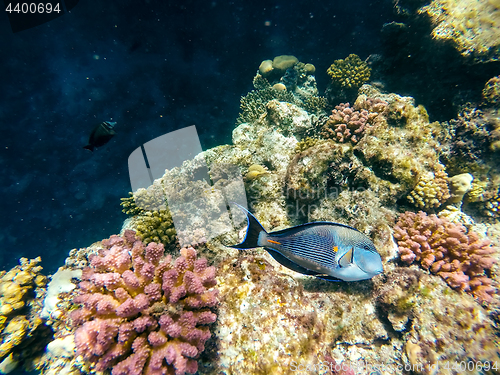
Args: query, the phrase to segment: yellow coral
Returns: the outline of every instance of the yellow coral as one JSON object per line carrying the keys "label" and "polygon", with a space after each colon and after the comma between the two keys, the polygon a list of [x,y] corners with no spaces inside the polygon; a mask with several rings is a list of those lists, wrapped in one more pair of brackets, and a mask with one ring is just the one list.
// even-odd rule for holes
{"label": "yellow coral", "polygon": [[269,174],[269,173],[266,168],[260,165],[255,164],[250,166],[246,175],[247,180],[251,181],[256,179],[264,175]]}
{"label": "yellow coral", "polygon": [[412,190],[407,198],[410,203],[412,203],[418,207],[424,209],[429,209],[438,207],[449,199],[450,195],[448,185],[448,177],[443,168],[434,173],[431,172],[421,177],[416,187]]}
{"label": "yellow coral", "polygon": [[479,181],[473,180],[471,189],[468,193],[467,196],[467,200],[470,202],[482,202],[484,199],[485,190],[489,182],[485,181]]}
{"label": "yellow coral", "polygon": [[472,189],[472,182],[475,178],[469,173],[463,173],[449,178],[449,185],[451,196],[449,202],[452,203],[460,203],[466,193]]}
{"label": "yellow coral", "polygon": [[21,257],[19,265],[6,272],[0,272],[0,360],[9,356],[15,348],[32,335],[36,329],[43,321],[37,316],[41,308],[41,303],[40,299],[36,299],[36,294],[35,289],[45,287],[46,281],[45,277],[40,274],[42,267],[38,265],[42,259],[40,257],[30,260]]}
{"label": "yellow coral", "polygon": [[496,106],[500,106],[500,76],[495,76],[487,81],[483,89],[482,94],[484,102],[489,105]]}
{"label": "yellow coral", "polygon": [[273,59],[272,63],[272,67],[277,70],[285,72],[288,68],[294,67],[293,66],[298,63],[298,59],[295,56],[291,55],[280,55],[282,56],[277,56]]}
{"label": "yellow coral", "polygon": [[427,14],[435,26],[432,32],[433,39],[448,40],[452,42],[457,50],[464,56],[473,56],[476,61],[481,63],[498,60],[499,56],[497,51],[500,46],[500,14],[497,0],[483,1],[459,0],[433,0],[430,4],[419,9],[419,14]]}
{"label": "yellow coral", "polygon": [[327,72],[330,76],[334,84],[343,88],[359,88],[361,85],[369,80],[371,74],[371,70],[368,66],[366,62],[362,61],[356,54],[350,54],[345,60],[341,59],[337,60],[328,68]]}

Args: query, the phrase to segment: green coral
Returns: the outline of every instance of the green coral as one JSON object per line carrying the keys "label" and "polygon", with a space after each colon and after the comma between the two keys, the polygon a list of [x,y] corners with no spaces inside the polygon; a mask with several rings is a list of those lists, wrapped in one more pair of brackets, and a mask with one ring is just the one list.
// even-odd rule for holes
{"label": "green coral", "polygon": [[143,209],[137,207],[134,196],[133,192],[129,192],[129,197],[125,198],[121,198],[122,203],[121,201],[120,205],[124,208],[122,208],[122,212],[130,216],[134,216],[139,214],[143,212]]}
{"label": "green coral", "polygon": [[172,217],[169,210],[159,210],[155,211],[146,211],[137,217],[136,222],[136,235],[140,237],[145,244],[152,242],[162,243],[166,249],[173,249],[177,247],[177,238]]}
{"label": "green coral", "polygon": [[271,87],[261,90],[253,90],[240,99],[240,113],[236,124],[251,123],[257,120],[262,115],[266,113],[266,104],[270,101],[275,99],[281,102],[295,103],[295,99],[292,93],[285,90],[279,90]]}
{"label": "green coral", "polygon": [[362,61],[356,54],[351,54],[345,59],[335,60],[333,64],[328,68],[327,72],[330,76],[333,84],[342,88],[352,89],[361,87],[366,82],[370,79],[371,71],[366,62]]}
{"label": "green coral", "polygon": [[307,112],[312,113],[316,113],[320,112],[324,110],[327,104],[327,99],[323,97],[319,96],[309,96],[303,100],[303,104],[302,106]]}
{"label": "green coral", "polygon": [[295,154],[301,153],[302,152],[309,148],[314,146],[320,142],[321,142],[321,140],[316,138],[308,137],[306,137],[297,143],[295,150]]}
{"label": "green coral", "polygon": [[129,197],[125,198],[121,198],[122,203],[121,204],[123,212],[130,216],[134,216],[142,213],[146,211],[164,210],[167,209],[164,192],[162,186],[156,182],[146,189],[140,187],[135,193],[129,192]]}

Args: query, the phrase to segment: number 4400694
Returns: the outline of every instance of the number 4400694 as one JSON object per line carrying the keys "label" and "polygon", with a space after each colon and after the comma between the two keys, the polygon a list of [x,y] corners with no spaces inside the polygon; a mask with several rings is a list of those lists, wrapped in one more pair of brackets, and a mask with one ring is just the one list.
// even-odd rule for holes
{"label": "number 4400694", "polygon": [[14,3],[9,2],[5,10],[6,12],[11,13],[32,13],[32,14],[36,13],[40,14],[41,13],[51,13],[53,12],[60,13],[61,11],[59,2],[55,2],[55,5],[49,2],[45,3],[40,2],[34,3]]}

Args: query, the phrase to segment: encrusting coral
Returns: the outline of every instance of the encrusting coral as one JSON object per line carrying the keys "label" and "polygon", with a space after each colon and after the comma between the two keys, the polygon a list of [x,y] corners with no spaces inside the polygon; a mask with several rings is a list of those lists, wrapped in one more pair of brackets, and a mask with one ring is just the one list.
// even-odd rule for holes
{"label": "encrusting coral", "polygon": [[99,255],[90,256],[90,266],[83,270],[82,280],[79,284],[79,293],[74,298],[73,303],[81,304],[81,308],[70,313],[75,329],[76,352],[86,361],[94,364],[97,372],[112,368],[112,374],[193,374],[197,371],[197,359],[211,335],[207,325],[216,321],[216,315],[209,309],[217,305],[217,290],[213,288],[216,284],[214,267],[207,267],[207,259],[198,259],[194,248],[181,248],[181,256],[173,262],[170,255],[164,256],[164,248],[162,244],[151,243],[146,246],[135,235],[133,231],[127,230],[122,237],[114,235],[102,242],[103,246]]}
{"label": "encrusting coral", "polygon": [[485,272],[490,269],[495,262],[493,255],[495,251],[489,240],[481,240],[476,232],[467,230],[463,225],[453,223],[445,218],[440,218],[435,215],[428,215],[421,211],[419,213],[407,212],[400,215],[394,230],[394,236],[398,243],[401,260],[408,264],[418,261],[423,268],[440,276],[453,288],[472,293],[480,301],[490,302],[495,291],[491,280]]}
{"label": "encrusting coral", "polygon": [[[452,292],[441,279],[414,267],[399,267],[386,273],[383,278],[374,279],[374,293],[380,308],[379,313],[387,318],[393,328],[401,334],[405,343],[405,353],[400,360],[416,374],[459,374],[461,371],[447,371],[443,363],[458,363],[472,359],[475,363],[498,362],[499,346],[495,324],[488,316],[487,311],[477,304],[470,295]],[[472,371],[466,373],[480,373]]]}

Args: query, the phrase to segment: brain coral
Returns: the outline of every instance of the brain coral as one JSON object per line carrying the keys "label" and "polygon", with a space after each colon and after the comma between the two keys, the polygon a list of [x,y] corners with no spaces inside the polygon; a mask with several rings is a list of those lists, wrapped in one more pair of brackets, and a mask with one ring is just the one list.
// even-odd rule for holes
{"label": "brain coral", "polygon": [[215,284],[215,267],[207,267],[207,259],[196,259],[196,251],[192,248],[181,248],[181,256],[173,262],[170,255],[164,257],[164,248],[162,244],[151,243],[146,246],[136,237],[134,231],[125,231],[123,237],[114,235],[102,242],[103,246],[99,255],[90,256],[90,266],[84,269],[78,295],[72,301],[83,306],[70,314],[76,330],[75,339],[77,354],[94,365],[97,372],[112,368],[111,374],[174,374],[195,373],[197,369],[196,359],[204,349],[204,345],[211,335],[207,325],[215,321],[217,316],[208,309],[217,304],[217,290],[211,289]]}
{"label": "brain coral", "polygon": [[472,231],[468,231],[463,225],[453,223],[444,218],[440,218],[435,215],[428,215],[421,211],[417,214],[412,212],[406,212],[400,215],[399,219],[394,229],[394,236],[397,241],[402,262],[410,264],[418,260],[422,267],[440,276],[452,287],[471,293],[481,301],[490,302],[495,291],[491,285],[493,281],[486,275],[485,271],[490,269],[495,262],[492,255],[496,252],[488,240],[480,240],[478,235]]}

